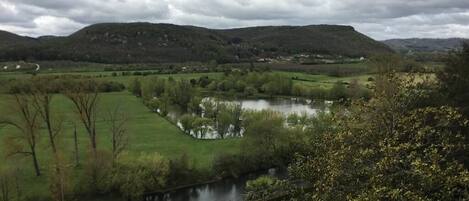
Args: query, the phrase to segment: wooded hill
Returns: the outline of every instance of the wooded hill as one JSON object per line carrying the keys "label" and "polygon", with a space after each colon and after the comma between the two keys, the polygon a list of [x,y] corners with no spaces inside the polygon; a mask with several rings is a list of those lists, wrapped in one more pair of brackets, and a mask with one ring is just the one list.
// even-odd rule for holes
{"label": "wooded hill", "polygon": [[48,36],[36,38],[25,37],[6,32],[0,32],[0,60],[4,61],[27,60],[63,60],[84,61],[104,63],[155,63],[216,60],[220,63],[233,62],[255,58],[297,54],[327,54],[354,57],[368,56],[375,53],[387,53],[392,51],[389,47],[358,32],[351,26],[325,25],[297,26],[279,26],[255,27],[221,30],[190,26],[183,26],[168,24],[136,23],[103,23],[86,27],[66,37],[60,37]]}

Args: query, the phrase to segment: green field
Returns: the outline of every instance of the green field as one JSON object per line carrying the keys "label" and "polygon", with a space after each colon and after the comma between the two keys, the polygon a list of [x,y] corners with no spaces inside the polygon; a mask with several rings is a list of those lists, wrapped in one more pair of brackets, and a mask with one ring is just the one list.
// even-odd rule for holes
{"label": "green field", "polygon": [[356,80],[361,84],[365,85],[371,83],[367,80],[371,77],[373,77],[373,75],[359,75],[355,76],[339,77],[324,75],[309,74],[298,72],[279,72],[279,73],[289,77],[295,77],[301,80],[295,80],[295,83],[297,83],[313,88],[322,88],[327,89],[331,88],[334,84],[340,81],[345,82],[351,82],[352,80]]}
{"label": "green field", "polygon": [[[212,161],[217,153],[231,153],[239,151],[239,139],[213,140],[197,140],[185,134],[168,121],[154,113],[150,112],[140,101],[141,100],[125,92],[115,93],[102,94],[100,98],[100,118],[97,125],[98,131],[98,147],[104,148],[109,150],[111,145],[110,134],[107,123],[103,120],[105,112],[119,103],[123,111],[129,115],[128,130],[130,135],[130,139],[128,150],[129,154],[138,154],[144,152],[157,152],[170,159],[175,159],[179,157],[183,154],[187,154],[196,167],[205,169],[210,167]],[[86,157],[86,151],[88,144],[88,137],[73,110],[72,103],[62,96],[55,96],[53,104],[53,110],[58,112],[57,118],[64,119],[65,123],[61,137],[61,145],[63,151],[72,164],[73,159],[72,155],[73,151],[73,123],[77,124],[80,148],[80,157],[83,161]],[[3,160],[5,145],[1,145],[0,149],[2,160],[0,167],[12,164],[19,166],[25,170],[22,175],[24,177],[21,181],[28,185],[28,189],[27,195],[48,195],[47,185],[43,185],[44,175],[38,178],[34,176],[30,157],[23,157],[19,156],[11,157],[7,160]],[[51,152],[47,145],[46,133],[42,133],[42,142],[38,148],[39,154],[39,162],[44,174],[47,171],[48,157]],[[6,116],[10,113],[8,102],[9,97],[6,95],[0,95],[0,113]],[[14,135],[16,131],[10,127],[0,128],[0,139],[10,135]]]}
{"label": "green field", "polygon": [[[105,112],[117,105],[129,116],[128,129],[130,136],[129,146],[127,150],[132,156],[141,153],[157,152],[170,159],[176,159],[186,154],[195,167],[206,170],[210,169],[213,160],[216,155],[222,153],[235,153],[240,151],[240,139],[210,140],[197,140],[185,134],[169,121],[152,112],[142,103],[141,99],[134,97],[128,91],[113,93],[102,93],[100,97],[99,118],[97,123],[98,143],[98,148],[110,150],[111,144],[109,125],[104,119]],[[56,95],[52,104],[54,111],[58,113],[55,118],[64,119],[64,125],[60,139],[60,143],[65,156],[73,165],[73,136],[74,124],[77,124],[80,148],[80,157],[82,161],[86,159],[86,152],[89,140],[85,131],[74,110],[72,103],[62,95]],[[33,171],[31,158],[22,156],[10,157],[0,164],[0,167],[14,164],[23,168],[21,181],[25,184],[27,190],[26,195],[32,195],[44,197],[49,194],[47,185],[42,185],[46,182],[47,176],[35,177]],[[275,71],[288,77],[302,79],[293,81],[312,88],[330,88],[338,81],[350,82],[355,79],[364,84],[368,83],[368,78],[373,75],[365,75],[346,77],[334,77],[326,75],[318,75],[296,72],[287,72]],[[146,78],[142,76],[120,76],[120,72],[116,72],[119,76],[112,76],[112,72],[73,72],[69,73],[42,73],[38,75],[86,75],[106,80],[119,82],[126,85],[136,78]],[[47,175],[47,165],[51,151],[48,145],[47,136],[44,132],[38,149],[39,153],[39,160],[43,173]],[[197,79],[202,76],[218,79],[222,78],[223,73],[200,73],[184,74],[175,74],[149,75],[161,77],[172,77],[176,79]],[[7,116],[11,114],[9,104],[9,95],[0,95],[0,114]],[[0,81],[14,78],[27,78],[33,75],[21,73],[0,73]],[[15,135],[16,130],[10,127],[0,128],[0,142],[7,136]],[[1,145],[0,150],[1,157],[4,158],[5,152],[5,146]],[[80,168],[72,172],[78,176],[81,170]]]}

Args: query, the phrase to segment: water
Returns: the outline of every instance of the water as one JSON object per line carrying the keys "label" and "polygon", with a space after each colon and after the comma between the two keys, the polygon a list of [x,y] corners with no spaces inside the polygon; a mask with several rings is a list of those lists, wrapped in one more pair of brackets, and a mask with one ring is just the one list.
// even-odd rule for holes
{"label": "water", "polygon": [[[286,117],[292,114],[304,115],[304,114],[311,117],[316,115],[319,111],[328,111],[328,107],[330,106],[331,102],[326,101],[322,101],[314,102],[310,100],[304,99],[292,98],[290,99],[267,99],[245,100],[223,101],[221,102],[229,104],[232,103],[236,104],[240,104],[242,109],[245,111],[252,110],[257,111],[266,110],[270,110],[278,112],[282,114]],[[189,131],[191,136],[201,139],[216,139],[221,138],[217,131],[213,126],[209,126],[207,131],[202,137],[197,135],[193,130]],[[179,119],[184,113],[180,111],[176,110],[169,110],[168,117],[183,131],[183,127]],[[225,134],[225,137],[240,137],[244,131],[243,128],[240,133],[231,132],[231,131]],[[207,98],[203,101],[213,101],[213,99]],[[233,129],[233,127],[229,129]]]}
{"label": "water", "polygon": [[279,171],[275,169],[271,169],[268,171],[264,171],[248,175],[234,179],[225,179],[221,181],[210,184],[201,185],[193,187],[182,189],[166,194],[159,198],[148,198],[145,200],[152,201],[242,201],[245,191],[246,181],[254,179],[262,175],[268,175],[279,178],[285,178],[285,171]]}
{"label": "water", "polygon": [[309,100],[289,99],[259,99],[255,100],[242,100],[234,101],[241,104],[242,108],[246,110],[254,110],[258,111],[263,110],[271,110],[282,113],[286,116],[294,113],[299,114],[307,114],[308,116],[312,116],[316,115],[320,111],[326,110],[325,104],[322,102],[318,102],[314,103]]}

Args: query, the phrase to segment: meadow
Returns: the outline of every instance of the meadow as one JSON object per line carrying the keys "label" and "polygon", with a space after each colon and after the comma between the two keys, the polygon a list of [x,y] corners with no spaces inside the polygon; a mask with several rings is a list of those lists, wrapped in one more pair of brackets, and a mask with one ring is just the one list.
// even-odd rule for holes
{"label": "meadow", "polygon": [[[126,151],[131,155],[137,155],[141,153],[159,153],[167,158],[176,160],[185,155],[195,168],[206,171],[210,170],[216,155],[227,153],[237,153],[241,151],[241,139],[205,140],[196,139],[184,133],[171,122],[151,111],[142,103],[142,99],[136,97],[127,91],[100,94],[99,109],[97,126],[98,140],[98,147],[110,150],[111,144],[110,124],[105,120],[106,113],[118,105],[122,112],[127,114],[129,118],[127,130],[129,134],[129,145]],[[89,141],[88,137],[75,111],[71,101],[61,95],[55,95],[52,104],[52,109],[56,114],[55,118],[64,121],[62,131],[59,137],[61,149],[70,166],[74,165],[74,155],[73,140],[75,125],[77,130],[79,147],[79,156],[83,163],[87,156]],[[34,177],[31,158],[27,156],[16,155],[8,157],[7,161],[0,163],[0,169],[12,164],[23,168],[20,181],[26,186],[24,194],[45,197],[49,194],[47,185],[43,185],[48,177]],[[370,75],[359,75],[344,77],[338,77],[297,72],[274,71],[273,73],[278,73],[293,79],[294,83],[313,88],[322,88],[329,89],[338,81],[350,82],[352,80],[357,80],[361,83],[367,83]],[[145,78],[141,75],[130,75],[122,76],[122,71],[90,71],[88,72],[59,72],[41,73],[37,75],[80,75],[89,76],[99,79],[118,82],[127,86],[136,78]],[[43,127],[41,139],[38,149],[39,155],[38,159],[43,173],[47,174],[49,161],[51,161],[46,132]],[[204,76],[214,79],[221,79],[224,74],[220,72],[212,73],[187,73],[151,75],[165,78],[170,77],[177,79],[198,79]],[[7,83],[11,79],[29,78],[34,75],[18,72],[2,72],[0,76],[0,83]],[[11,114],[10,102],[11,96],[6,94],[0,94],[0,114],[5,115]],[[0,142],[19,131],[11,127],[2,127],[0,131]],[[7,154],[7,144],[1,144],[0,151],[2,158]],[[74,173],[76,179],[82,170],[81,166]],[[1,87],[5,89],[7,85]]]}
{"label": "meadow", "polygon": [[[100,95],[100,109],[99,114],[100,118],[97,122],[98,144],[102,149],[108,149],[111,145],[109,126],[104,119],[107,110],[119,105],[123,112],[127,113],[129,117],[128,127],[129,141],[128,153],[135,155],[144,152],[150,153],[157,152],[170,159],[177,159],[185,154],[190,158],[190,162],[197,168],[205,169],[209,169],[215,156],[221,153],[234,153],[239,151],[239,139],[211,140],[197,140],[185,134],[167,120],[150,111],[141,103],[139,99],[126,92],[120,92],[116,93],[106,93]],[[58,114],[56,118],[64,120],[64,125],[60,137],[63,153],[69,161],[71,166],[73,163],[73,142],[74,124],[77,128],[80,154],[80,160],[86,160],[86,152],[89,141],[87,135],[72,108],[72,103],[63,96],[58,95],[54,97],[53,108]],[[30,157],[23,157],[20,155],[10,157],[7,161],[0,162],[0,168],[12,164],[25,168],[21,180],[27,187],[26,195],[41,195],[46,196],[48,193],[48,185],[43,185],[45,177],[34,177]],[[47,174],[47,165],[50,159],[48,157],[50,149],[47,145],[47,140],[44,132],[38,149],[39,153],[39,162],[44,172]],[[9,107],[9,101],[10,97],[7,95],[0,95],[0,113],[3,115],[11,114]],[[16,130],[10,127],[5,127],[0,129],[0,139],[13,135]],[[3,144],[0,148],[0,154],[5,155],[7,145]]]}

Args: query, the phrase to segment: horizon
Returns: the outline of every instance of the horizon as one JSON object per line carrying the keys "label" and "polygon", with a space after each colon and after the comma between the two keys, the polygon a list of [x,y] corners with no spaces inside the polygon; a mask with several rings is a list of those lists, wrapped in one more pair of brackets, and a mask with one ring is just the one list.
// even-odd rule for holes
{"label": "horizon", "polygon": [[406,39],[413,38],[469,38],[469,2],[462,0],[448,1],[450,0],[412,1],[399,0],[390,2],[386,1],[368,1],[350,0],[346,1],[332,0],[297,0],[293,1],[283,0],[272,2],[265,0],[237,0],[233,1],[217,0],[201,1],[175,0],[171,1],[159,0],[140,1],[136,0],[109,0],[105,2],[96,2],[88,0],[67,1],[53,0],[0,0],[0,11],[3,15],[0,19],[0,29],[23,36],[36,37],[45,35],[66,36],[82,28],[93,24],[106,22],[115,23],[143,22],[158,23],[166,23],[204,27],[212,29],[221,29],[251,27],[256,26],[300,26],[324,24],[353,26],[356,30],[376,40],[382,40],[400,38]]}

